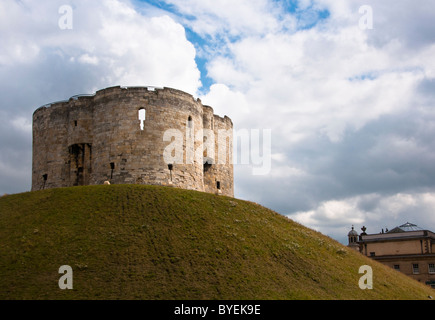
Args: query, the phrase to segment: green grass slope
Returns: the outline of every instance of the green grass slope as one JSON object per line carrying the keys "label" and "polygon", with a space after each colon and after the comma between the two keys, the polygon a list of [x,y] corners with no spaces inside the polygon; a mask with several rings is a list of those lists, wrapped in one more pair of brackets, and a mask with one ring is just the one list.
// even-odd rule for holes
{"label": "green grass slope", "polygon": [[[0,299],[280,299],[426,299],[434,293],[432,289],[351,250],[333,240],[254,203],[210,194],[165,187],[128,185],[63,188],[5,196],[0,199]],[[357,284],[361,276],[358,272],[361,265],[370,265],[373,269],[374,286],[372,290],[361,290]],[[57,284],[61,276],[58,272],[61,265],[70,265],[73,270],[73,290],[61,290]]]}

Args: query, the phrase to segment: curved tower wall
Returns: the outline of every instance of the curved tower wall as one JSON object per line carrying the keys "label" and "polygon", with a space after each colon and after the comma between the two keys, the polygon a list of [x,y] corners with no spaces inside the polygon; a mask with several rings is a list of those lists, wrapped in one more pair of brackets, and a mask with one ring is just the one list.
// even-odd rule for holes
{"label": "curved tower wall", "polygon": [[209,155],[208,150],[204,150],[204,158],[210,161],[204,165],[204,191],[213,193],[217,188],[219,193],[225,193],[234,194],[233,179],[233,125],[231,120],[227,117],[222,118],[213,114],[213,109],[208,106],[204,106],[203,120],[204,132],[204,145],[205,149],[211,148],[211,142],[207,143],[208,136],[211,135],[214,139],[214,154]]}
{"label": "curved tower wall", "polygon": [[[216,129],[222,127],[230,129],[231,135],[227,158],[232,158],[232,123],[228,117],[222,118],[214,115],[212,108],[203,106],[199,99],[195,100],[191,95],[178,90],[167,88],[151,90],[146,87],[122,88],[118,86],[97,91],[94,96],[83,96],[39,108],[33,114],[33,157],[32,190],[79,185],[100,184],[109,181],[114,184],[126,183],[167,185],[182,188],[224,194],[230,196],[234,195],[232,169],[232,161],[222,164],[211,164],[212,170],[207,172],[202,157],[195,157],[195,152],[201,153],[203,147],[202,140],[204,126],[212,128],[204,119],[213,119]],[[183,160],[168,164],[164,157],[165,152],[175,139],[164,141],[164,133],[177,132],[182,141],[177,150]],[[139,109],[144,109],[145,119],[141,124],[139,117]]]}

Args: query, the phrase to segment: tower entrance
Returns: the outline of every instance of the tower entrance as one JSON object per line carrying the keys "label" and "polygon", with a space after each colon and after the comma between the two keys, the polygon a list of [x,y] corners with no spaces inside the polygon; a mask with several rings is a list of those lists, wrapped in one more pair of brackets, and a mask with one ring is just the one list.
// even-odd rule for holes
{"label": "tower entrance", "polygon": [[69,147],[69,170],[70,186],[77,186],[88,185],[90,180],[90,176],[92,172],[91,162],[92,158],[92,148],[91,144],[85,143],[80,144],[74,144]]}

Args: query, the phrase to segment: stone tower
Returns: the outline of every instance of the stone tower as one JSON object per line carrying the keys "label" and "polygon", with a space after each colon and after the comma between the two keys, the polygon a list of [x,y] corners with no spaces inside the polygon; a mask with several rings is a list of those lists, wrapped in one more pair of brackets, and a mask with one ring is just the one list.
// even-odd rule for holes
{"label": "stone tower", "polygon": [[200,100],[187,93],[169,88],[135,87],[121,87],[117,86],[97,91],[94,95],[75,96],[66,101],[57,102],[40,107],[33,113],[33,143],[32,190],[61,187],[102,184],[107,181],[113,184],[143,184],[164,185],[225,195],[234,197],[232,152],[233,144],[233,125],[230,118],[216,116],[211,107],[203,105]]}

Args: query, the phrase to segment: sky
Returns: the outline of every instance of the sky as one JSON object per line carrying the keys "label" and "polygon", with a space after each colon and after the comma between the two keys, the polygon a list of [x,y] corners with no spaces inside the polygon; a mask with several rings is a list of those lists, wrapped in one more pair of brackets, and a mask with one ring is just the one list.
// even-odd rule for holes
{"label": "sky", "polygon": [[[250,132],[252,141],[248,163],[235,160],[235,197],[259,203],[343,243],[347,244],[347,235],[353,224],[358,232],[365,225],[368,233],[377,233],[386,228],[391,229],[408,221],[435,232],[435,7],[430,0],[409,1],[329,0],[107,0],[96,1],[76,0],[0,0],[0,194],[25,192],[31,189],[32,133],[32,113],[40,106],[79,94],[91,94],[100,89],[116,85],[172,87],[189,93],[214,109],[215,113],[232,118],[235,132]],[[255,174],[257,148],[270,158],[270,170]],[[260,137],[258,146],[254,143],[253,132]]]}

